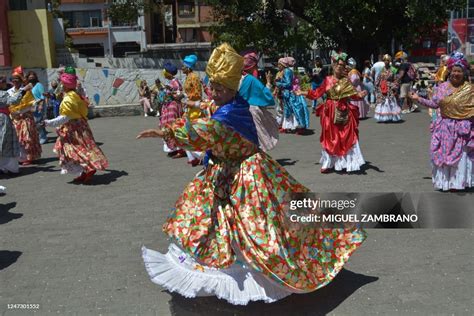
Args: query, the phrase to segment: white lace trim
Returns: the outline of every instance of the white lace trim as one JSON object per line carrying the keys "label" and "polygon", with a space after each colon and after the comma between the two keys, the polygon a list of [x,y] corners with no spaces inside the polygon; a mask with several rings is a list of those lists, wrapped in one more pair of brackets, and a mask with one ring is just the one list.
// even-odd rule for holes
{"label": "white lace trim", "polygon": [[142,247],[142,254],[146,269],[150,277],[152,282],[162,286],[172,292],[176,292],[188,298],[193,298],[199,296],[216,296],[221,299],[223,299],[234,305],[245,305],[252,301],[262,300],[267,303],[274,302],[287,296],[293,293],[290,290],[279,286],[273,283],[267,279],[261,274],[241,263],[237,263],[226,269],[216,269],[200,265],[191,257],[174,244],[170,244],[168,251],[165,255],[155,251]]}
{"label": "white lace trim", "polygon": [[329,155],[326,150],[322,149],[322,155],[320,160],[321,168],[326,169],[335,168],[335,170],[340,171],[344,169],[348,172],[360,170],[360,167],[366,163],[361,152],[360,147],[358,142],[351,148],[345,156],[341,156]]}
{"label": "white lace trim", "polygon": [[300,127],[297,119],[295,115],[291,115],[289,118],[283,117],[283,119],[282,128],[285,129],[294,130]]}
{"label": "white lace trim", "polygon": [[467,154],[466,150],[464,150],[460,160],[456,165],[452,166],[447,166],[439,167],[433,164],[432,163],[433,184],[436,189],[445,190],[449,190],[453,189],[458,190],[462,190],[470,187],[474,187],[474,175],[473,162],[469,158]]}
{"label": "white lace trim", "polygon": [[401,109],[400,107],[397,103],[396,99],[392,97],[393,98],[386,98],[384,103],[382,104],[378,104],[375,109],[375,113],[374,117],[377,121],[381,122],[392,121],[397,121],[401,120]]}

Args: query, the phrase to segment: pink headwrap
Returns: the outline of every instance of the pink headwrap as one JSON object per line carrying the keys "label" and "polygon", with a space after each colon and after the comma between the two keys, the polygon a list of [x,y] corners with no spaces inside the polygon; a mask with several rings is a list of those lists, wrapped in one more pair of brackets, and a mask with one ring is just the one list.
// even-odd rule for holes
{"label": "pink headwrap", "polygon": [[285,67],[290,67],[294,66],[296,62],[294,58],[292,57],[283,57],[285,58],[280,58],[277,62]]}
{"label": "pink headwrap", "polygon": [[447,62],[448,71],[449,70],[451,70],[454,66],[458,66],[462,68],[465,72],[466,71],[469,69],[469,64],[467,60],[465,59],[463,54],[459,52],[455,52],[451,54]]}
{"label": "pink headwrap", "polygon": [[253,68],[257,65],[259,58],[259,56],[254,52],[249,52],[243,56],[244,58],[244,65],[243,69],[246,70],[248,70]]}
{"label": "pink headwrap", "polygon": [[60,75],[60,80],[64,87],[71,89],[75,89],[77,85],[77,76],[72,74],[64,73]]}

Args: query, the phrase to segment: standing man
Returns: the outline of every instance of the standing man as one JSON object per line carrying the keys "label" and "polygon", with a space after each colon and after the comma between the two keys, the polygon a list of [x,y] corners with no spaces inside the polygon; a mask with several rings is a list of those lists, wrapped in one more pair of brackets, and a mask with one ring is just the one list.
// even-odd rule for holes
{"label": "standing man", "polygon": [[412,112],[416,109],[412,106],[412,102],[408,95],[411,89],[414,79],[415,81],[416,74],[411,64],[406,61],[408,56],[404,51],[399,51],[395,56],[395,66],[398,70],[397,76],[400,83],[400,96],[399,94],[400,103],[402,106],[402,113],[404,114]]}

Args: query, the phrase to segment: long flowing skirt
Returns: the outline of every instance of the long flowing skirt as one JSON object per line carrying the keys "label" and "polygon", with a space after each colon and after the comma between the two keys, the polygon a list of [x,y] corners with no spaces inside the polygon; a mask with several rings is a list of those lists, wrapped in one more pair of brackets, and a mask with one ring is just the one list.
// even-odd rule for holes
{"label": "long flowing skirt", "polygon": [[379,122],[386,122],[391,121],[395,122],[401,120],[401,109],[397,102],[396,97],[390,97],[382,98],[382,102],[378,104],[375,109],[375,113],[374,118]]}
{"label": "long flowing skirt", "polygon": [[360,167],[365,164],[365,160],[364,160],[358,141],[345,155],[341,156],[331,155],[323,149],[321,155],[320,164],[322,169],[331,169],[333,168],[338,171],[342,171],[344,168],[347,172],[358,171],[362,168]]}
{"label": "long flowing skirt", "polygon": [[6,171],[15,173],[19,173],[18,163],[18,159],[20,155],[20,147],[15,129],[9,116],[0,112],[0,171]]}
{"label": "long flowing skirt", "polygon": [[39,159],[41,156],[42,150],[39,139],[39,136],[34,119],[33,112],[28,112],[14,116],[12,121],[15,128],[20,146],[20,161],[24,161],[26,160],[33,161]]}
{"label": "long flowing skirt", "polygon": [[187,297],[203,295],[214,295],[231,303],[244,305],[253,300],[272,302],[293,293],[308,293],[324,286],[333,280],[353,252],[359,247],[366,237],[365,232],[360,229],[323,229],[307,226],[295,230],[284,225],[284,208],[289,192],[308,192],[306,188],[289,175],[285,169],[262,151],[239,161],[216,161],[195,177],[179,198],[163,229],[173,242],[166,255],[143,248],[142,253],[146,268],[152,281],[171,291],[177,292]]}
{"label": "long flowing skirt", "polygon": [[101,149],[97,146],[87,120],[83,119],[75,119],[63,124],[57,131],[58,137],[53,150],[58,154],[62,173],[68,173],[77,174],[83,172],[89,172],[95,170],[104,170],[109,166],[108,161]]}
{"label": "long flowing skirt", "polygon": [[351,104],[359,109],[359,118],[366,118],[368,114],[369,110],[369,106],[365,100],[362,100],[358,101],[351,101]]}
{"label": "long flowing skirt", "polygon": [[[168,124],[172,123],[183,115],[183,111],[181,106],[179,102],[173,101],[170,102],[166,103],[163,105],[161,114],[160,119],[160,125],[163,127]],[[170,140],[166,142],[166,144],[169,149],[169,150],[174,151],[178,149],[174,141]]]}
{"label": "long flowing skirt", "polygon": [[279,137],[279,133],[277,120],[269,110],[263,107],[254,106],[250,106],[250,111],[252,115],[257,131],[260,146],[264,151],[268,151],[275,147],[278,141]]}
{"label": "long flowing skirt", "polygon": [[309,112],[307,106],[306,99],[302,96],[296,96],[293,92],[285,91],[283,95],[284,109],[284,123],[285,125],[285,120],[289,122],[293,121],[298,123],[297,124],[291,123],[291,128],[288,124],[287,127],[283,126],[283,128],[288,129],[305,128],[309,128]]}

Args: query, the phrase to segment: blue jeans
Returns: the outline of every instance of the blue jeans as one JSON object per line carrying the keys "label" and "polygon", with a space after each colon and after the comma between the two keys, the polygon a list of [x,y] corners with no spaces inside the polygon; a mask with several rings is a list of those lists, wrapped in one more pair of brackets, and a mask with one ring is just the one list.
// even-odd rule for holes
{"label": "blue jeans", "polygon": [[[46,111],[46,104],[43,104],[42,111],[40,112],[36,109],[33,114],[36,125],[41,124],[44,120],[45,115]],[[39,133],[40,141],[41,144],[45,143],[47,140],[47,132],[45,128],[46,127],[37,127]]]}
{"label": "blue jeans", "polygon": [[374,86],[373,82],[367,81],[369,82],[363,81],[363,84],[364,88],[368,93],[366,97],[365,96],[365,101],[369,103],[369,96],[370,98],[370,103],[375,103],[375,97]]}

